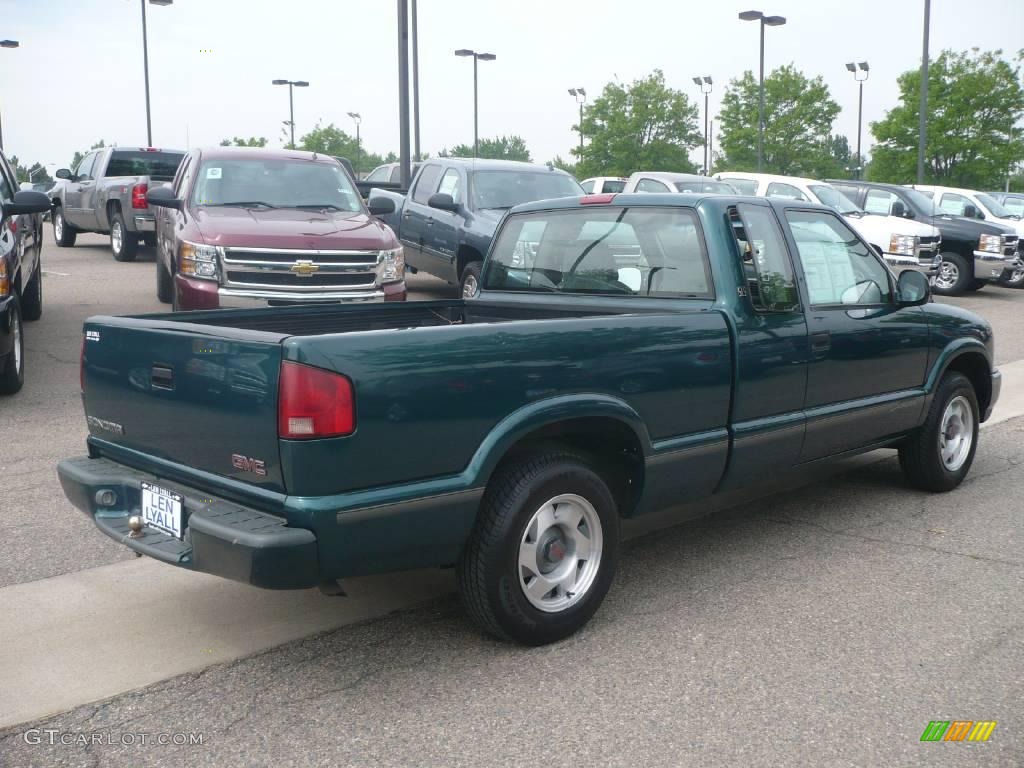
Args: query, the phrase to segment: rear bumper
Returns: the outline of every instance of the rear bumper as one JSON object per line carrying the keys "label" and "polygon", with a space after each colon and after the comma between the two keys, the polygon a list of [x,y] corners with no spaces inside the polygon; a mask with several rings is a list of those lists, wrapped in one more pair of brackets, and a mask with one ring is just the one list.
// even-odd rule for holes
{"label": "rear bumper", "polygon": [[1001,390],[1002,376],[1000,370],[996,369],[991,372],[991,394],[988,406],[982,416],[981,421],[983,422],[989,419],[999,398]]}
{"label": "rear bumper", "polygon": [[999,254],[975,250],[973,254],[974,258],[974,274],[976,279],[995,280],[1001,277],[1007,269],[1013,269],[1019,262],[1019,256],[1008,257],[1003,254]]}
{"label": "rear bumper", "polygon": [[136,215],[132,217],[134,227],[134,231],[141,232],[156,232],[155,219],[153,215]]}
{"label": "rear bumper", "polygon": [[174,281],[180,310],[199,310],[225,308],[256,308],[280,305],[342,303],[361,301],[405,301],[407,294],[405,281],[387,284],[375,290],[306,292],[299,294],[294,292],[266,290],[245,290],[225,288],[210,280],[197,279],[176,275]]}
{"label": "rear bumper", "polygon": [[[318,585],[318,560],[316,536],[311,530],[288,527],[283,519],[157,476],[137,471],[108,459],[80,457],[58,463],[58,475],[65,494],[72,504],[89,516],[103,533],[137,552],[179,567],[206,573],[268,589],[304,589]],[[128,525],[129,516],[140,514],[141,482],[154,482],[183,496],[184,535],[181,540],[152,528],[144,528],[138,538],[132,538]],[[109,507],[97,504],[98,491],[113,491],[116,500]]]}

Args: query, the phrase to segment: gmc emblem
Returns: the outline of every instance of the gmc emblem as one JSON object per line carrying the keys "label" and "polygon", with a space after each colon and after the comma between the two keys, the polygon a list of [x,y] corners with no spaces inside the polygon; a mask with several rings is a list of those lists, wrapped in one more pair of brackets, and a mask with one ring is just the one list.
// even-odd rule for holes
{"label": "gmc emblem", "polygon": [[231,458],[233,467],[239,470],[252,473],[259,476],[267,476],[265,461],[238,454],[232,454]]}

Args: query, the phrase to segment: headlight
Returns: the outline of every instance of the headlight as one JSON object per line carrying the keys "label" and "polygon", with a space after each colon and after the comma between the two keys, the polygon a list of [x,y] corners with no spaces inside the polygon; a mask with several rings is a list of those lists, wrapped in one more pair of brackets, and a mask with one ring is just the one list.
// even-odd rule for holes
{"label": "headlight", "polygon": [[1002,240],[1000,235],[984,234],[980,236],[978,250],[985,252],[998,254],[1002,252]]}
{"label": "headlight", "polygon": [[179,269],[181,274],[189,276],[207,279],[216,279],[218,275],[218,254],[217,247],[183,241],[179,251]]}
{"label": "headlight", "polygon": [[378,259],[378,273],[381,283],[394,282],[404,279],[405,262],[404,257],[404,249],[400,247],[392,250],[383,250],[379,252]]}
{"label": "headlight", "polygon": [[889,252],[901,255],[906,255],[911,256],[916,255],[916,249],[918,241],[917,236],[899,235],[892,235],[889,247]]}

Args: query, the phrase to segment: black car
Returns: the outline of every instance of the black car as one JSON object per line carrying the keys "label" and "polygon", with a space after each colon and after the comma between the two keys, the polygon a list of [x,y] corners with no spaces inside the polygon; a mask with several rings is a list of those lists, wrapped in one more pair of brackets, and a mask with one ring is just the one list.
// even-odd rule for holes
{"label": "black car", "polygon": [[1024,287],[1024,265],[1017,233],[1005,225],[949,214],[936,207],[931,197],[915,189],[892,184],[852,180],[828,180],[832,184],[867,212],[898,216],[932,224],[939,229],[941,237],[940,249],[942,261],[932,287],[936,294],[957,295],[976,290],[991,282],[1014,288]]}
{"label": "black car", "polygon": [[42,276],[41,259],[42,237],[42,213],[49,210],[49,198],[41,192],[29,190],[17,191],[14,173],[5,156],[0,153],[0,259],[0,394],[12,394],[21,389],[24,381],[24,349],[23,320],[38,320],[42,312]]}

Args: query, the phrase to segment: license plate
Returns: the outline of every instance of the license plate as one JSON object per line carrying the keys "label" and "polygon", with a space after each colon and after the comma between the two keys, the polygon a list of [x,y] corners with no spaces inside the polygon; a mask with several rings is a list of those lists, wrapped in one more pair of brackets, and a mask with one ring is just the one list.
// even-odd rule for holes
{"label": "license plate", "polygon": [[183,537],[182,524],[183,495],[174,492],[149,483],[142,483],[142,515],[144,523],[165,532],[179,539]]}

